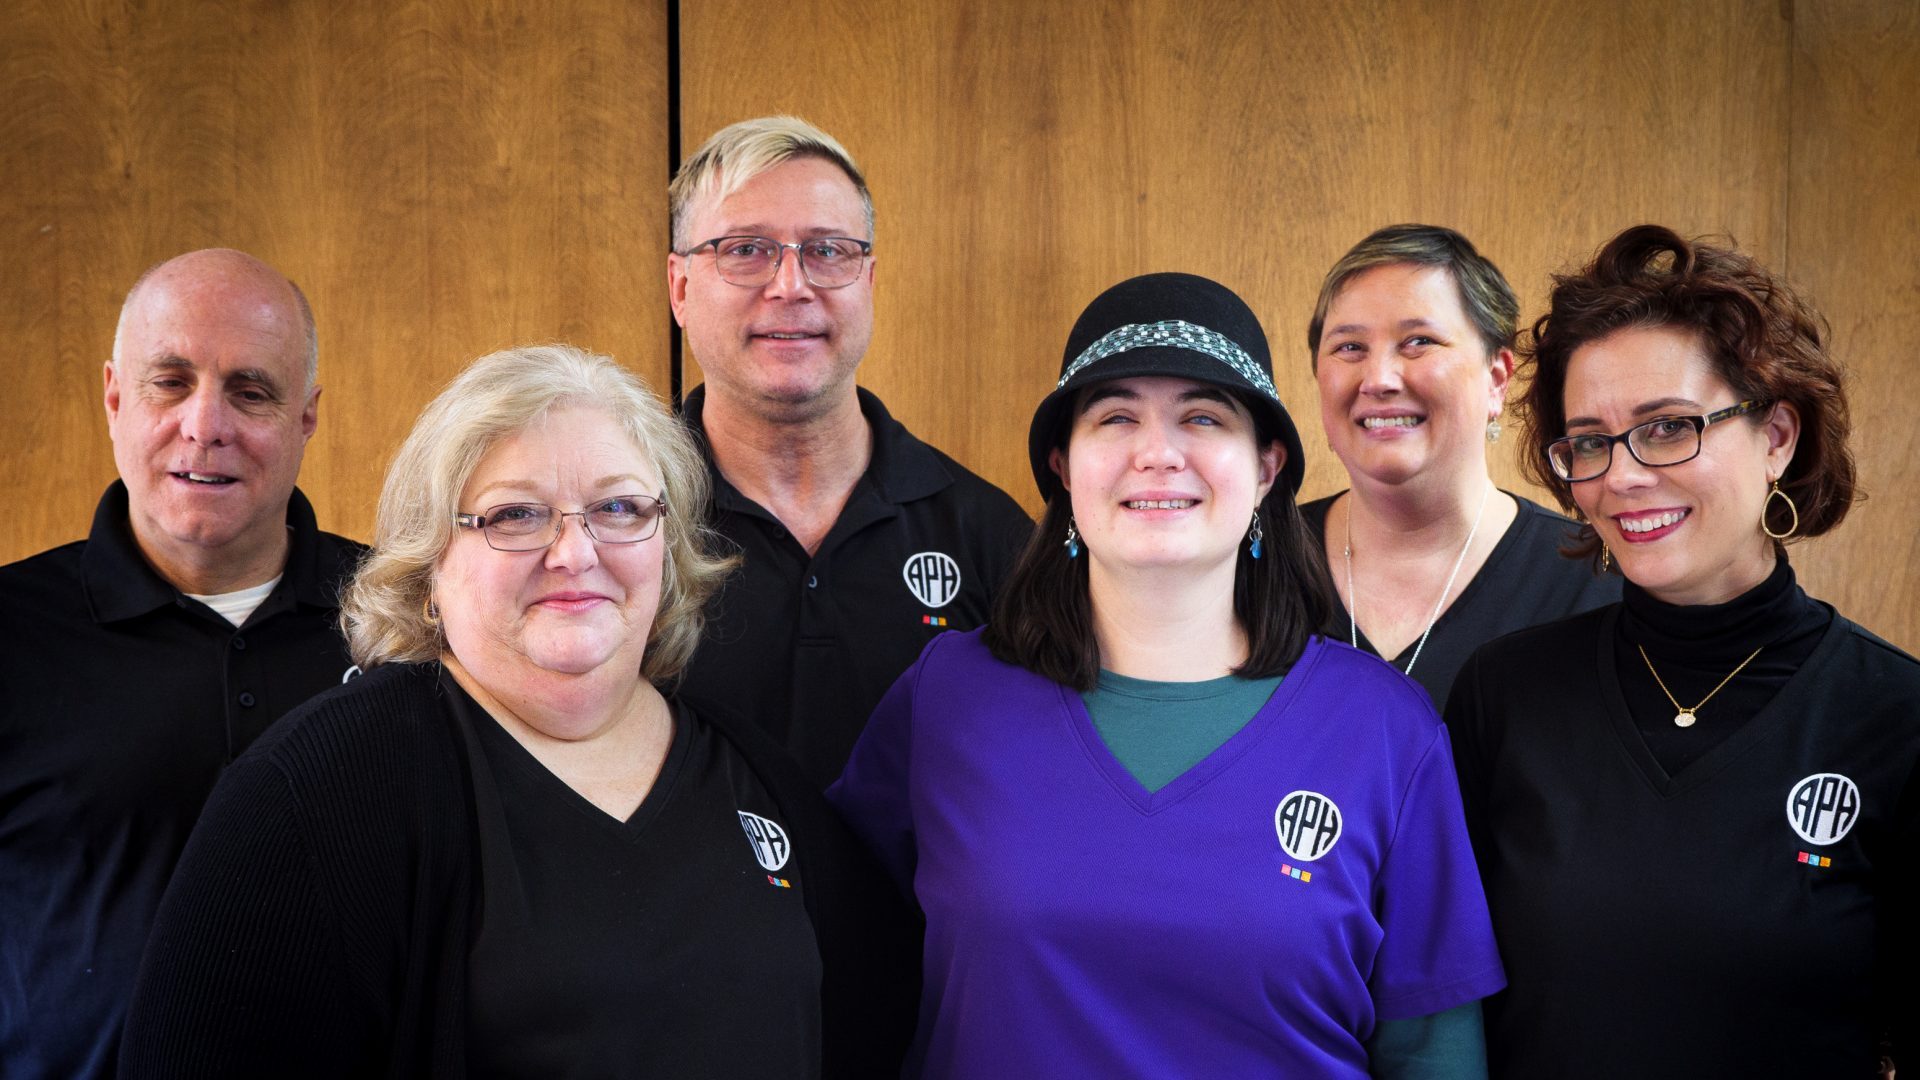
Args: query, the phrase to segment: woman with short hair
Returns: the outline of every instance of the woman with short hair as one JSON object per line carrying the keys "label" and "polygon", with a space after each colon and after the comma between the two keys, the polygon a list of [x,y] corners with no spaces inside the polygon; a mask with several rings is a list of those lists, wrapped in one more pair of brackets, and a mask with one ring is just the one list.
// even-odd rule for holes
{"label": "woman with short hair", "polygon": [[1385,658],[1426,687],[1437,709],[1444,706],[1455,672],[1476,647],[1506,633],[1611,602],[1619,596],[1619,580],[1561,556],[1573,523],[1524,497],[1498,489],[1488,473],[1489,445],[1498,438],[1514,357],[1518,303],[1502,272],[1457,231],[1439,226],[1404,224],[1378,229],[1349,250],[1326,275],[1307,334],[1326,437],[1349,474],[1349,490],[1304,505],[1301,512],[1323,547],[1342,603],[1324,632]]}
{"label": "woman with short hair", "polygon": [[342,619],[362,676],[299,709],[260,738],[223,776],[194,832],[155,921],[122,1048],[124,1076],[828,1076],[889,1074],[899,1057],[887,1021],[902,997],[887,981],[887,892],[807,780],[750,723],[691,713],[665,693],[700,639],[703,605],[730,564],[710,553],[705,527],[706,471],[691,438],[639,381],[606,358],[554,345],[497,352],[474,363],[427,407],[394,461],[381,494],[374,549],[346,592]]}
{"label": "woman with short hair", "polygon": [[1094,300],[1071,331],[1056,389],[1037,407],[1029,432],[1030,465],[1048,507],[984,631],[937,637],[882,701],[830,796],[926,914],[922,1008],[908,1074],[931,1077],[1484,1076],[1476,1000],[1504,984],[1461,820],[1446,736],[1422,690],[1372,658],[1312,635],[1330,610],[1324,572],[1292,502],[1305,466],[1297,433],[1273,386],[1266,336],[1246,304],[1220,284],[1187,274],[1153,274],[1119,283]]}
{"label": "woman with short hair", "polygon": [[1785,545],[1837,527],[1855,496],[1844,379],[1817,315],[1787,284],[1745,254],[1642,225],[1615,236],[1584,269],[1556,278],[1549,311],[1533,325],[1525,431],[1533,474],[1582,519],[1580,553],[1625,575],[1622,603],[1510,636],[1479,651],[1460,672],[1448,710],[1468,813],[1511,986],[1488,1004],[1489,1055],[1496,1075],[1534,1077],[1871,1077],[1887,1040],[1895,1057],[1912,1053],[1920,1003],[1915,994],[1916,859],[1920,856],[1920,665],[1797,586]]}

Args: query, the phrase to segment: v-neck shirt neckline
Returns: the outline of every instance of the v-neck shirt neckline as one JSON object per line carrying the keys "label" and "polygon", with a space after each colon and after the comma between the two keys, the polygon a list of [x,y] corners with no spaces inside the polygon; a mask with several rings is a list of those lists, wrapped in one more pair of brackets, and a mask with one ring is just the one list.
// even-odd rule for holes
{"label": "v-neck shirt neckline", "polygon": [[1282,680],[1280,674],[1256,679],[1232,675],[1196,681],[1164,681],[1135,678],[1102,669],[1095,688],[1079,695],[1099,736],[1118,761],[1148,790],[1155,792],[1204,759],[1258,714]]}
{"label": "v-neck shirt neckline", "polygon": [[[1489,576],[1486,571],[1507,556],[1519,541],[1528,512],[1524,501],[1500,488],[1497,494],[1515,501],[1516,513],[1485,558],[1458,593],[1428,625],[1393,658],[1384,658],[1399,672],[1410,675],[1408,668],[1415,653],[1427,639],[1440,634],[1450,626],[1457,612],[1469,611],[1476,594],[1483,589]],[[1383,655],[1359,627],[1353,613],[1352,598],[1348,598],[1337,613],[1345,616],[1354,646],[1377,656]],[[1349,491],[1342,493],[1351,500],[1353,492]],[[1445,703],[1435,701],[1436,709]]]}
{"label": "v-neck shirt neckline", "polygon": [[450,710],[475,733],[490,768],[511,771],[522,790],[589,820],[591,827],[636,843],[670,798],[683,770],[690,744],[689,725],[669,703],[673,731],[668,749],[652,785],[631,814],[624,821],[607,812],[565,782],[513,736],[448,673],[443,671],[440,679]]}
{"label": "v-neck shirt neckline", "polygon": [[[1679,776],[1705,760],[1716,747],[1761,716],[1805,666],[1835,620],[1832,609],[1806,596],[1784,557],[1763,582],[1724,603],[1709,605],[1673,605],[1628,582],[1607,637],[1612,649],[1601,659],[1640,742],[1667,776]],[[1699,707],[1696,723],[1684,729],[1673,723],[1678,705]]]}
{"label": "v-neck shirt neckline", "polygon": [[[1073,732],[1091,765],[1124,800],[1141,814],[1153,815],[1186,799],[1228,769],[1287,715],[1289,704],[1307,683],[1327,645],[1324,638],[1315,635],[1257,713],[1195,763],[1159,788],[1149,791],[1108,745],[1092,718],[1080,694],[1063,685],[1057,686],[1060,705]],[[1205,686],[1201,684],[1156,684],[1163,686]]]}
{"label": "v-neck shirt neckline", "polygon": [[1756,744],[1767,739],[1792,722],[1796,700],[1806,697],[1805,686],[1844,639],[1847,623],[1839,618],[1830,618],[1804,659],[1760,708],[1679,769],[1670,773],[1649,745],[1630,705],[1619,674],[1625,658],[1641,663],[1636,652],[1623,658],[1619,626],[1623,608],[1607,609],[1598,639],[1597,661],[1604,710],[1616,738],[1652,790],[1662,797],[1676,796],[1708,782]]}

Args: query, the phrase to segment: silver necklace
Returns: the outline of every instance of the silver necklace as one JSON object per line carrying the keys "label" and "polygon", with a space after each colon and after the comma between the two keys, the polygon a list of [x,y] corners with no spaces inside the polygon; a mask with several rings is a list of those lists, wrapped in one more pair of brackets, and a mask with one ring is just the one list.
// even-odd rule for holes
{"label": "silver necklace", "polygon": [[[1410,675],[1452,589],[1483,518],[1492,487],[1487,485],[1473,523],[1447,580],[1437,600],[1427,625],[1416,646],[1405,673]],[[1357,595],[1354,584],[1351,555],[1351,523],[1353,514],[1351,495],[1346,524],[1346,540],[1343,554],[1345,562],[1350,612],[1350,643],[1357,649]]]}

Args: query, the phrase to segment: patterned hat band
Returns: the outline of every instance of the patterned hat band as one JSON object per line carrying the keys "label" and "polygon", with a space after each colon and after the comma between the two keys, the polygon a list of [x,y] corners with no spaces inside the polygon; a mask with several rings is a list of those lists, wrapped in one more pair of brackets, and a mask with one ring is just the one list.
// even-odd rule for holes
{"label": "patterned hat band", "polygon": [[1056,386],[1056,390],[1064,387],[1077,374],[1091,364],[1120,353],[1148,347],[1172,347],[1206,355],[1224,364],[1274,401],[1279,401],[1275,386],[1269,374],[1261,369],[1237,343],[1216,331],[1180,320],[1167,320],[1153,323],[1123,325],[1105,334],[1083,350],[1063,372]]}

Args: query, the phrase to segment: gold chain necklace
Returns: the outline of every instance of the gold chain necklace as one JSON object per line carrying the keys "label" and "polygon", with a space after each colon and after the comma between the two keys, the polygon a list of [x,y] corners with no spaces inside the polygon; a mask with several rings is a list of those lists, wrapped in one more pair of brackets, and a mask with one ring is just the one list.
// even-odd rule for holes
{"label": "gold chain necklace", "polygon": [[1642,646],[1635,645],[1659,687],[1678,712],[1673,719],[1675,725],[1682,728],[1692,727],[1696,721],[1697,710],[1702,707],[1755,658],[1764,649],[1764,645],[1756,649],[1731,672],[1711,691],[1695,705],[1690,708],[1682,707],[1664,684]]}

